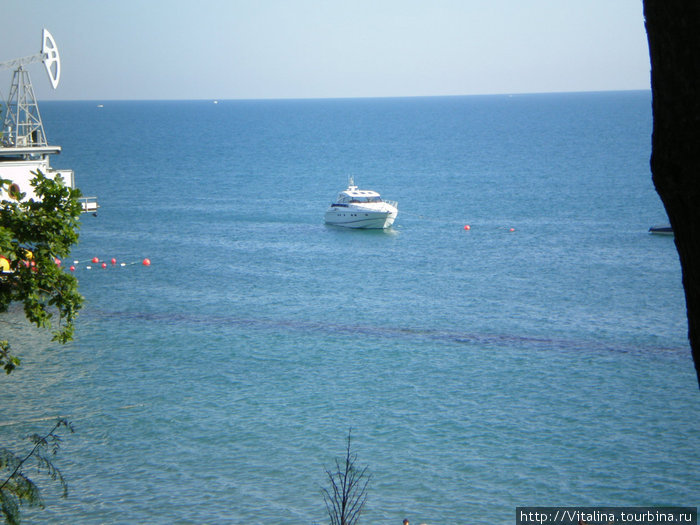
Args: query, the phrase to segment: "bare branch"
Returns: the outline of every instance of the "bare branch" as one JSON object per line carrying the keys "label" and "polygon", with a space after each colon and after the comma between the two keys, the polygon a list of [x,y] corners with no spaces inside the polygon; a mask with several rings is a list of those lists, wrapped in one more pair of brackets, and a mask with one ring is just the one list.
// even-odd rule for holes
{"label": "bare branch", "polygon": [[326,470],[330,488],[323,488],[322,493],[331,525],[354,525],[358,522],[367,500],[368,485],[371,478],[367,466],[360,470],[356,467],[357,455],[351,451],[351,428],[348,432],[346,454],[342,463],[336,458],[334,471]]}

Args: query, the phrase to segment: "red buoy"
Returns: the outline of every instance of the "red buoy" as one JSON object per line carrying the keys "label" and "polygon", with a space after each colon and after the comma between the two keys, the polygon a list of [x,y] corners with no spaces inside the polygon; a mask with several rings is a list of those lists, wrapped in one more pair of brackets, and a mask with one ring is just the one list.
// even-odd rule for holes
{"label": "red buoy", "polygon": [[70,271],[73,272],[75,271],[75,266],[71,265],[69,268]]}
{"label": "red buoy", "polygon": [[115,258],[112,258],[111,261],[110,261],[112,265],[115,265],[117,261],[116,260]]}
{"label": "red buoy", "polygon": [[101,266],[104,270],[107,266],[107,264],[103,262],[101,265]]}
{"label": "red buoy", "polygon": [[151,261],[147,258],[145,258],[142,263],[145,266],[149,266],[151,265]]}
{"label": "red buoy", "polygon": [[93,257],[92,261],[93,263],[97,263],[99,262],[99,258],[97,257]]}
{"label": "red buoy", "polygon": [[464,226],[464,230],[465,230],[469,231],[470,229],[470,224],[469,226],[468,224]]}
{"label": "red buoy", "polygon": [[54,261],[57,266],[60,266],[61,264],[61,260],[57,258],[55,258]]}

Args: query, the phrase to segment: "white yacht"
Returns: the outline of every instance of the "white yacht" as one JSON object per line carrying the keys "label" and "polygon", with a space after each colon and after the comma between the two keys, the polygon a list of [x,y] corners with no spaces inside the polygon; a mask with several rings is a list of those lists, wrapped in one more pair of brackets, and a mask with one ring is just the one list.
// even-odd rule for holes
{"label": "white yacht", "polygon": [[394,201],[382,200],[380,194],[374,191],[357,189],[351,176],[348,188],[340,192],[335,202],[331,204],[325,214],[325,222],[328,224],[352,228],[377,229],[389,228],[396,219],[398,212],[398,204]]}
{"label": "white yacht", "polygon": [[[50,178],[60,176],[66,186],[75,187],[73,170],[68,169],[55,169],[50,166],[50,156],[61,153],[61,146],[50,145],[47,141],[32,84],[25,66],[37,62],[43,62],[53,88],[57,88],[60,78],[60,58],[56,44],[51,34],[44,28],[42,35],[42,50],[37,54],[0,63],[0,69],[14,69],[9,95],[0,112],[3,116],[0,132],[0,178],[11,181],[9,188],[14,195],[24,194],[26,199],[35,198],[30,182],[38,170]],[[96,212],[98,207],[96,197],[80,197],[84,212]],[[9,192],[0,188],[0,200],[12,197]]]}

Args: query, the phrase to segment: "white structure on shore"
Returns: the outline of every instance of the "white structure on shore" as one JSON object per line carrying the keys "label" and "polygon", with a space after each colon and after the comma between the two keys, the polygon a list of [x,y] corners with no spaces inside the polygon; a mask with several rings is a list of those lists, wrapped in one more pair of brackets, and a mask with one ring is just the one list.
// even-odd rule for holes
{"label": "white structure on shore", "polygon": [[[24,66],[41,61],[46,68],[52,87],[56,89],[60,80],[61,68],[60,56],[55,41],[49,31],[44,29],[42,35],[42,49],[37,54],[15,59],[0,63],[0,69],[10,69],[14,70],[8,98],[2,110],[3,118],[0,133],[0,178],[11,181],[12,194],[25,193],[25,198],[35,197],[29,184],[37,170],[41,170],[46,176],[53,178],[59,175],[67,186],[75,188],[74,171],[66,169],[58,170],[50,167],[50,156],[61,152],[61,147],[48,144],[29,73]],[[98,209],[97,198],[85,196],[82,200],[83,210],[93,212]],[[0,200],[9,197],[6,191],[0,189]]]}

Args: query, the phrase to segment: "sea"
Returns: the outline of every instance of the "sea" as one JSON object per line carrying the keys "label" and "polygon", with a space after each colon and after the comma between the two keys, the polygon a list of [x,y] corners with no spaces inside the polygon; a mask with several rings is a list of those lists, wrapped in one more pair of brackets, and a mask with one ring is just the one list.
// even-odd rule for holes
{"label": "sea", "polygon": [[[82,194],[99,198],[99,212],[81,217],[80,241],[62,267],[75,273],[85,300],[72,343],[62,347],[24,321],[20,307],[13,307],[0,321],[23,365],[1,381],[0,440],[17,453],[29,451],[28,434],[47,432],[58,415],[74,424],[53,460],[68,484],[68,497],[45,475],[29,470],[44,494],[45,508],[23,508],[24,522],[45,524],[329,524],[323,493],[349,442],[357,469],[366,469],[367,498],[360,524],[512,524],[519,506],[700,506],[700,393],[689,348],[682,276],[673,237],[650,235],[648,227],[668,221],[650,175],[651,95],[648,91],[613,92],[366,99],[143,101],[47,101],[39,106],[49,142],[63,147],[52,166],[72,169]],[[391,229],[358,231],[323,224],[324,212],[351,176],[361,189],[372,189],[399,203],[399,216]]]}

